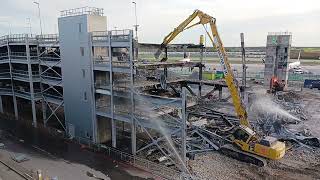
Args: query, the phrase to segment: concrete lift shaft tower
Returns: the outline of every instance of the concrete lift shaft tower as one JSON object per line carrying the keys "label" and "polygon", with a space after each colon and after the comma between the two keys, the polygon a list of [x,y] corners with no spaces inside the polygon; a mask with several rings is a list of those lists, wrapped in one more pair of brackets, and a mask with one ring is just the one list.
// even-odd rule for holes
{"label": "concrete lift shaft tower", "polygon": [[282,32],[274,32],[268,34],[267,38],[266,53],[265,64],[264,79],[264,83],[265,87],[269,87],[272,76],[276,76],[277,77],[279,81],[283,81],[287,86],[288,74],[288,62],[290,58],[290,51],[292,38],[292,34],[288,32],[280,33]]}

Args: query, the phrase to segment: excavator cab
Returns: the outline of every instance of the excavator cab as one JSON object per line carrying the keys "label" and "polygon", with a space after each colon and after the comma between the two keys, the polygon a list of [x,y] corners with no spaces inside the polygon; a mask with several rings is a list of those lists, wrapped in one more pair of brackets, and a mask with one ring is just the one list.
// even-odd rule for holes
{"label": "excavator cab", "polygon": [[232,137],[232,141],[241,149],[247,152],[249,152],[265,157],[272,159],[279,159],[283,157],[285,153],[285,143],[278,141],[276,138],[268,136],[262,138],[258,138],[258,137],[254,131],[246,126],[241,125],[233,132]]}
{"label": "excavator cab", "polygon": [[231,140],[243,150],[249,149],[248,148],[248,144],[251,142],[255,142],[257,141],[256,134],[253,130],[245,126],[241,125],[239,125],[232,134],[231,139]]}
{"label": "excavator cab", "polygon": [[[226,144],[221,147],[220,150],[233,157],[238,154],[237,159],[247,160],[251,157],[256,165],[258,160],[261,165],[259,158],[251,156],[252,154],[261,156],[272,159],[278,159],[284,155],[285,147],[284,143],[278,141],[269,143],[271,145],[266,147],[266,143],[259,144],[260,139],[252,129],[250,129],[250,124],[247,115],[246,109],[241,99],[238,84],[236,78],[235,79],[228,59],[227,54],[219,35],[216,24],[216,19],[213,17],[199,10],[195,10],[190,16],[181,23],[171,32],[165,37],[159,49],[155,54],[155,58],[159,60],[161,53],[166,49],[167,45],[171,42],[182,32],[195,26],[200,25],[209,25],[209,31],[205,28],[206,33],[213,46],[214,50],[217,52],[219,59],[221,65],[225,76],[225,81],[231,95],[233,104],[237,115],[240,121],[240,125],[230,134],[229,138],[234,144]],[[193,24],[190,23],[197,17],[199,18],[199,21]],[[276,90],[281,89],[281,82],[278,83]],[[239,151],[237,150],[242,149]]]}

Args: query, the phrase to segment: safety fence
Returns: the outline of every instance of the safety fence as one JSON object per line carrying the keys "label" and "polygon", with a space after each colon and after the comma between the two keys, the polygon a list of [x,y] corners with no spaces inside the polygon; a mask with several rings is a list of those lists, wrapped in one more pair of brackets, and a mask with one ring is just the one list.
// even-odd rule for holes
{"label": "safety fence", "polygon": [[[320,75],[318,74],[299,74],[289,73],[288,76],[288,81],[303,81],[307,79],[311,79],[315,80],[320,79]],[[247,79],[251,79],[262,80],[264,79],[264,72],[252,73],[254,72],[250,72],[248,73],[247,74]],[[235,74],[236,77],[239,78],[242,76],[239,74]]]}
{"label": "safety fence", "polygon": [[131,154],[126,153],[111,147],[100,144],[93,143],[93,142],[88,139],[78,137],[74,139],[76,139],[77,143],[82,144],[89,146],[90,149],[92,149],[96,152],[98,152],[102,153],[107,156],[111,157],[112,159],[120,161],[133,166],[144,170],[153,174],[153,175],[168,179],[175,179],[179,178],[180,174],[181,173],[177,170],[158,164],[143,158],[138,157]]}

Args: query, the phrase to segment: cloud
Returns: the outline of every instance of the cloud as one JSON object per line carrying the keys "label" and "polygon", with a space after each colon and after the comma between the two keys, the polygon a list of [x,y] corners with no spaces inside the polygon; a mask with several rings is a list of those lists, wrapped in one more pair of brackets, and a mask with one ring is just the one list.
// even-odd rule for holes
{"label": "cloud", "polygon": [[[269,31],[288,31],[293,32],[293,44],[299,46],[320,46],[318,29],[319,31],[320,2],[317,0],[306,0],[302,2],[293,0],[267,0],[263,1],[249,0],[163,0],[135,0],[137,4],[139,31],[139,37],[140,41],[145,42],[160,43],[164,36],[191,14],[195,9],[199,9],[217,18],[218,28],[225,45],[228,46],[239,46],[239,33],[244,31],[246,38],[246,46],[265,46],[266,36]],[[134,13],[134,7],[131,0],[53,0],[40,0],[41,10],[41,15],[45,33],[52,33],[56,32],[57,20],[61,10],[87,6],[99,7],[103,8],[108,20],[108,28],[112,29],[115,27],[122,29],[128,28],[132,29],[135,22]],[[0,14],[0,33],[5,35],[8,31],[8,23],[2,21],[10,21],[13,33],[23,33],[27,32],[26,18],[31,18],[32,29],[35,33],[39,33],[39,21],[37,13],[37,6],[32,2],[35,0],[12,0],[3,2],[2,3]],[[191,42],[198,43],[199,35],[205,33],[201,27],[187,31],[177,38],[175,42]]]}

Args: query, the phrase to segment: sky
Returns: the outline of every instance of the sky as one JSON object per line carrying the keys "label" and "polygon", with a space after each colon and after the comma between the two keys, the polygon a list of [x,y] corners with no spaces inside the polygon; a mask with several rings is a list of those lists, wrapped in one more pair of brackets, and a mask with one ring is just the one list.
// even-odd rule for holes
{"label": "sky", "polygon": [[[320,0],[213,0],[135,0],[137,4],[137,13],[139,28],[139,42],[152,43],[161,43],[164,37],[190,15],[197,9],[201,10],[217,19],[217,27],[225,46],[240,46],[240,32],[245,33],[245,46],[265,46],[268,32],[292,32],[293,36],[292,46],[320,46]],[[32,1],[40,1],[41,16],[43,27],[43,33],[58,33],[57,19],[60,15],[61,10],[69,9],[87,6],[103,8],[105,16],[107,16],[108,29],[133,29],[133,25],[135,24],[134,5],[131,0],[2,0],[0,10],[0,35],[4,35],[10,33],[29,33],[31,24],[31,31],[36,34],[40,34],[40,29],[37,5]],[[200,26],[186,31],[177,37],[173,43],[198,43],[200,35],[205,33],[204,28]]]}

